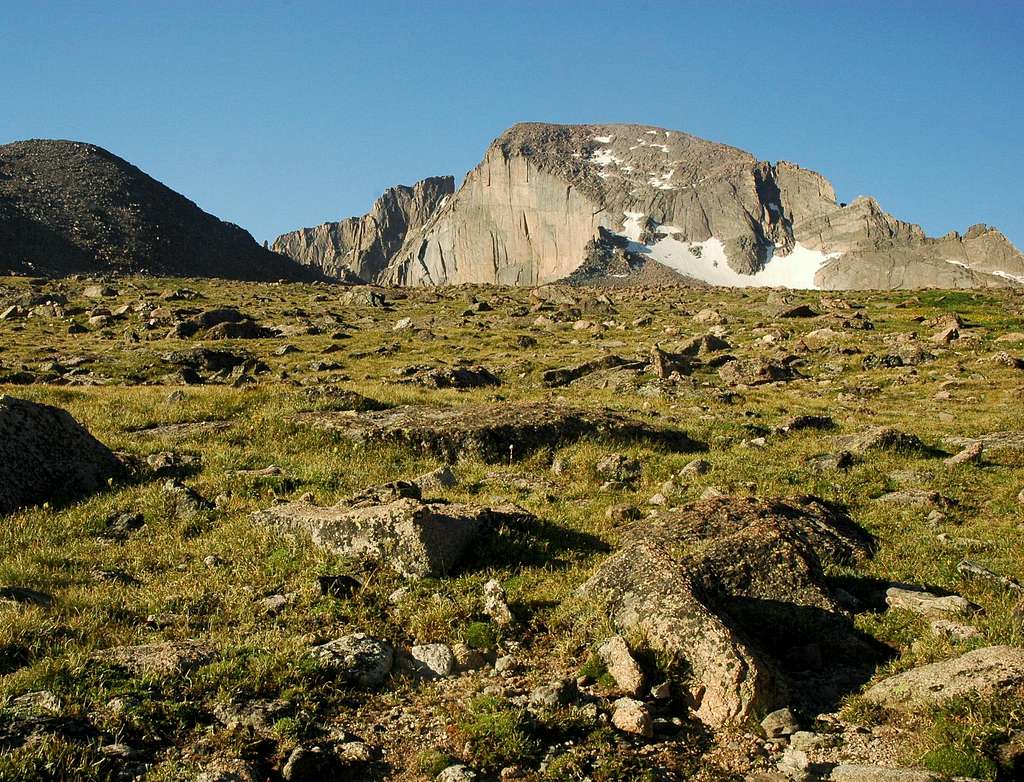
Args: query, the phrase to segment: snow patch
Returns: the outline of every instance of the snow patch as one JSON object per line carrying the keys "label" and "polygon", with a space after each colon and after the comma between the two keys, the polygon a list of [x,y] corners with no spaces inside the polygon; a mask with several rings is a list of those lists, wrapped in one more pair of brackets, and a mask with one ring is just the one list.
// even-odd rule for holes
{"label": "snow patch", "polygon": [[625,219],[623,229],[623,235],[630,239],[633,243],[639,243],[641,235],[643,231],[642,221],[645,217],[645,213],[637,212],[624,212]]}
{"label": "snow patch", "polygon": [[589,160],[594,163],[601,166],[607,166],[613,164],[618,164],[623,161],[619,158],[615,157],[609,149],[600,149],[595,151]]}
{"label": "snow patch", "polygon": [[666,173],[657,174],[656,172],[650,172],[652,177],[648,180],[648,184],[658,189],[665,190],[673,190],[677,188],[668,182],[670,181],[676,170],[672,170]]}
{"label": "snow patch", "polygon": [[594,141],[604,144],[611,143],[614,137],[609,135],[607,136],[596,136],[592,137]]}
{"label": "snow patch", "polygon": [[962,268],[969,269],[970,267],[965,263],[957,260],[949,259],[945,259],[945,262],[948,264],[957,266]]}
{"label": "snow patch", "polygon": [[630,250],[643,255],[684,275],[714,285],[729,287],[780,287],[798,289],[818,289],[814,279],[818,270],[831,260],[841,255],[837,252],[825,253],[805,247],[798,243],[787,256],[775,256],[773,252],[763,268],[753,275],[742,274],[733,270],[727,263],[724,244],[716,236],[702,242],[686,242],[676,239],[673,235],[681,232],[679,228],[669,225],[658,226],[654,231],[663,237],[649,245],[640,243],[644,213],[625,212],[623,233],[630,241]]}
{"label": "snow patch", "polygon": [[1024,284],[1024,276],[1014,275],[1004,271],[993,271],[991,274],[998,277],[1009,280],[1016,283],[1020,284]]}

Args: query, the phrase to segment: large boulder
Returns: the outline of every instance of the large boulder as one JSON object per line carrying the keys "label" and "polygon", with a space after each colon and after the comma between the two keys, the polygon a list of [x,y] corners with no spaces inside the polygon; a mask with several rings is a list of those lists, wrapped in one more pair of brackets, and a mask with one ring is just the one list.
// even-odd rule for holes
{"label": "large boulder", "polygon": [[719,497],[694,503],[680,510],[663,511],[626,529],[624,543],[580,589],[580,596],[602,603],[619,633],[642,636],[652,650],[667,655],[689,672],[689,702],[694,715],[712,727],[741,722],[781,704],[787,691],[785,656],[812,641],[822,644],[829,660],[864,649],[850,622],[828,589],[821,563],[847,563],[870,554],[871,538],[841,513],[816,500],[760,501],[748,498]]}
{"label": "large boulder", "polygon": [[411,497],[402,497],[383,504],[355,507],[345,502],[330,508],[300,502],[278,505],[253,515],[255,520],[284,530],[308,535],[314,544],[336,555],[386,565],[404,577],[414,579],[445,575],[457,562],[485,524],[528,518],[528,514],[514,507],[490,508],[460,504],[426,503]]}
{"label": "large boulder", "polygon": [[864,698],[889,708],[904,711],[915,711],[921,707],[938,704],[952,698],[976,694],[984,696],[1006,691],[1024,684],[1024,649],[1008,646],[992,646],[971,651],[955,658],[926,665],[883,679],[865,691]]}
{"label": "large boulder", "polygon": [[391,444],[408,447],[451,463],[462,456],[474,456],[491,463],[521,458],[543,447],[557,448],[587,437],[597,437],[619,443],[640,442],[677,451],[697,450],[701,447],[680,430],[653,425],[617,412],[605,409],[589,410],[551,403],[506,402],[498,404],[484,404],[445,408],[410,405],[383,411],[370,411],[355,415],[350,413],[310,412],[295,416],[298,422],[337,432],[347,439],[363,444]]}
{"label": "large boulder", "polygon": [[0,513],[10,513],[25,506],[51,501],[75,499],[102,488],[108,480],[122,473],[122,465],[108,448],[96,439],[64,409],[3,395],[0,399]]}

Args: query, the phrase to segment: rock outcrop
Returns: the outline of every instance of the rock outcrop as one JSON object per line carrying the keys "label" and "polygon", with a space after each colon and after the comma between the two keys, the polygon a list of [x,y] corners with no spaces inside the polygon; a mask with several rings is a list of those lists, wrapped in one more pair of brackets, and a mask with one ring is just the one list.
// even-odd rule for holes
{"label": "rock outcrop", "polygon": [[254,520],[282,530],[308,536],[315,545],[333,554],[349,559],[385,565],[403,577],[413,579],[444,576],[456,564],[484,525],[501,521],[526,518],[527,514],[515,508],[488,508],[458,504],[426,503],[412,497],[402,497],[384,504],[355,507],[345,502],[327,508],[301,502],[274,506],[254,515]]}
{"label": "rock outcrop", "polygon": [[337,222],[328,222],[312,228],[303,228],[280,236],[272,243],[272,249],[333,279],[376,282],[401,248],[409,234],[420,229],[454,191],[453,176],[427,178],[410,187],[398,186],[388,189],[374,204],[370,212],[360,217],[350,217]]}
{"label": "rock outcrop", "polygon": [[872,543],[868,535],[841,514],[814,499],[763,502],[747,498],[722,497],[698,502],[677,511],[665,511],[633,524],[620,547],[579,590],[580,596],[604,606],[618,632],[644,638],[651,649],[675,659],[689,674],[688,693],[693,714],[712,727],[738,723],[782,704],[787,692],[787,655],[813,642],[821,646],[823,658],[836,662],[846,655],[864,655],[864,646],[825,582],[822,563],[847,563],[869,555]]}
{"label": "rock outcrop", "polygon": [[108,480],[122,473],[122,465],[108,448],[97,440],[65,410],[5,395],[0,397],[0,513],[10,513],[22,507],[45,502],[72,500],[104,487]]}
{"label": "rock outcrop", "polygon": [[[474,283],[538,285],[565,278],[575,282],[636,277],[659,280],[644,268],[652,260],[682,279],[715,284],[820,288],[968,287],[1024,283],[1024,257],[999,231],[983,226],[929,240],[920,227],[894,219],[869,197],[838,204],[832,185],[820,175],[788,162],[767,163],[739,149],[707,141],[682,132],[637,125],[562,125],[527,123],[514,126],[496,139],[453,197],[445,201],[422,227],[411,232],[381,280],[407,285]],[[608,241],[609,231],[628,241],[618,248]]]}
{"label": "rock outcrop", "polygon": [[382,411],[369,411],[354,415],[347,412],[318,412],[300,413],[295,418],[297,422],[336,432],[352,442],[370,445],[381,444],[402,446],[452,462],[461,457],[476,457],[489,462],[498,462],[520,459],[542,447],[556,448],[587,437],[595,437],[614,442],[639,442],[676,451],[698,450],[702,447],[680,430],[653,425],[610,410],[588,410],[557,404],[513,402],[444,408],[410,405]]}
{"label": "rock outcrop", "polygon": [[55,140],[32,140],[0,145],[0,275],[11,273],[56,276],[78,273],[143,273],[252,280],[299,279],[310,274],[290,259],[261,247],[241,228],[216,218],[122,159],[92,144]]}

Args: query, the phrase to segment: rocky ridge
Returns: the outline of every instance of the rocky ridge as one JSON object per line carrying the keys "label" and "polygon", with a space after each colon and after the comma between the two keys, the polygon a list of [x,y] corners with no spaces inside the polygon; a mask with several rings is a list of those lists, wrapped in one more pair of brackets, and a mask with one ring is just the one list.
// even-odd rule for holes
{"label": "rocky ridge", "polygon": [[743,151],[676,131],[637,125],[562,125],[527,123],[514,126],[496,139],[453,197],[445,202],[420,230],[411,232],[382,279],[401,285],[480,283],[539,285],[571,276],[584,262],[589,244],[603,228],[627,238],[633,251],[683,275],[714,284],[833,289],[1002,286],[1024,281],[1024,256],[997,230],[981,225],[936,239],[928,239],[920,227],[888,216],[872,198],[859,198],[849,205],[837,202],[833,187],[823,176],[789,162],[767,163]]}
{"label": "rocky ridge", "polygon": [[79,273],[143,273],[255,280],[298,279],[311,277],[308,271],[286,257],[262,248],[244,229],[216,218],[126,161],[93,144],[61,140],[27,140],[0,146],[0,273],[57,276]]}

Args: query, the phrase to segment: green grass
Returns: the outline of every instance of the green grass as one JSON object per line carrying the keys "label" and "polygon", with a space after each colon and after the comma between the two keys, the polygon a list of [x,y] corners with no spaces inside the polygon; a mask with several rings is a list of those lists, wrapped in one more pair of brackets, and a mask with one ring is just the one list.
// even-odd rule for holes
{"label": "green grass", "polygon": [[[942,449],[948,437],[1019,428],[1024,374],[989,360],[1000,349],[1019,355],[1021,347],[993,341],[1006,331],[1024,331],[1021,299],[1003,291],[848,294],[876,325],[873,331],[844,331],[834,347],[802,354],[804,380],[741,391],[732,403],[722,400],[717,372],[700,368],[690,384],[659,395],[581,387],[546,389],[538,383],[542,371],[613,353],[629,358],[707,331],[688,316],[709,305],[726,314],[731,354],[743,357],[795,350],[800,337],[832,320],[773,321],[767,291],[669,290],[642,297],[612,293],[609,305],[581,292],[580,316],[616,324],[592,333],[571,330],[572,315],[552,329],[534,327],[529,291],[482,288],[410,293],[390,310],[345,304],[334,287],[137,278],[118,282],[118,303],[153,299],[160,290],[184,285],[202,292],[202,301],[170,303],[181,310],[234,305],[270,325],[316,325],[322,332],[275,339],[202,343],[168,338],[166,328],[148,330],[137,316],[103,331],[69,337],[65,325],[43,319],[0,323],[0,373],[82,356],[96,386],[0,386],[3,392],[64,407],[109,446],[139,459],[164,450],[197,456],[201,464],[183,480],[219,506],[196,524],[172,518],[163,503],[160,480],[142,470],[107,490],[62,506],[23,509],[0,523],[0,584],[40,589],[55,596],[53,607],[0,607],[0,708],[24,693],[49,689],[61,698],[65,716],[97,715],[107,734],[80,742],[50,738],[0,752],[0,780],[37,778],[47,766],[70,778],[101,779],[109,767],[97,747],[118,737],[147,745],[155,779],[185,776],[221,745],[236,746],[213,712],[235,696],[280,702],[282,711],[252,744],[271,766],[314,725],[342,726],[374,743],[376,715],[397,708],[422,714],[458,714],[457,701],[469,695],[400,684],[379,693],[354,692],[331,681],[309,661],[309,645],[359,629],[399,645],[457,641],[490,653],[515,643],[533,681],[580,670],[601,678],[590,657],[592,645],[612,631],[606,615],[574,597],[575,591],[620,539],[621,529],[604,515],[610,505],[631,503],[640,507],[670,479],[676,482],[673,505],[696,499],[707,489],[765,497],[810,493],[844,505],[879,541],[873,560],[828,574],[867,595],[883,580],[908,581],[956,591],[982,606],[978,638],[962,645],[933,637],[926,623],[902,613],[862,613],[856,626],[899,653],[880,675],[995,643],[1024,644],[1014,599],[984,583],[963,581],[955,566],[966,556],[1001,574],[1024,580],[1019,493],[1024,484],[1024,454],[994,451],[985,465],[948,468],[928,454],[873,454],[846,471],[819,471],[806,459],[837,449],[836,438],[878,425],[895,425]],[[359,568],[251,521],[250,513],[309,492],[324,506],[374,484],[412,477],[439,466],[436,460],[395,447],[360,447],[291,420],[293,414],[327,405],[307,398],[306,389],[334,384],[388,405],[559,399],[620,410],[659,424],[677,426],[708,446],[709,473],[685,479],[677,474],[694,456],[591,440],[545,450],[514,466],[463,459],[454,468],[461,482],[437,498],[482,504],[514,501],[540,519],[534,526],[491,530],[452,578],[406,585],[383,569],[369,574],[364,588],[344,599],[321,595],[315,577]],[[393,779],[420,779],[417,756],[428,745],[456,760],[498,765],[517,751],[533,763],[556,726],[535,723],[515,708],[484,701],[467,716],[453,716],[424,735],[391,735],[386,762]],[[946,773],[970,767],[973,740],[995,744],[1014,707],[944,718],[959,728],[916,726],[906,740],[912,759]],[[95,666],[90,656],[109,646],[197,639],[211,648],[211,661],[178,682],[145,682]],[[271,367],[253,386],[206,385],[183,388],[184,400],[170,402],[163,354],[197,345],[248,352]],[[644,778],[648,761],[601,733],[549,764],[548,778]],[[499,388],[462,392],[397,383],[396,369],[415,364],[449,364],[462,357],[485,365],[503,378]],[[886,491],[906,487],[930,488],[958,501],[935,529],[924,512],[872,501]],[[912,333],[936,358],[913,368],[862,370],[864,355],[894,352],[898,335]],[[635,487],[605,492],[592,467],[613,451],[640,459],[644,472]],[[962,314],[976,342],[938,349],[921,321],[952,311]],[[795,414],[831,414],[836,431],[769,435],[766,449],[742,444]],[[483,615],[481,589],[491,577],[506,588],[518,622],[498,632]],[[149,425],[230,420],[229,431],[159,437],[138,432]],[[119,542],[103,536],[106,519],[124,510],[144,514],[145,527]],[[84,321],[83,283],[64,281],[46,287],[67,292],[76,318]],[[259,599],[280,592],[293,600],[279,615],[267,616]],[[854,721],[886,720],[851,698],[845,713]],[[472,295],[490,299],[495,311],[461,318]],[[285,477],[253,478],[231,472],[279,465]],[[455,732],[476,738],[486,755],[467,757]],[[407,315],[425,330],[392,332],[392,323]],[[123,570],[139,583],[106,581],[99,570]],[[781,349],[758,341],[774,327],[784,331]],[[529,351],[515,346],[520,333],[538,340]],[[939,532],[978,544],[941,544]],[[957,382],[945,401],[934,396],[948,380]],[[322,359],[342,368],[315,372],[310,365]],[[820,293],[798,296],[823,312]],[[108,704],[119,697],[128,709],[108,715]],[[278,357],[274,350],[287,342],[301,351]],[[410,586],[400,603],[389,599],[399,586]],[[649,313],[650,326],[628,325]],[[26,290],[25,279],[3,284]],[[352,338],[331,340],[338,329]]]}

